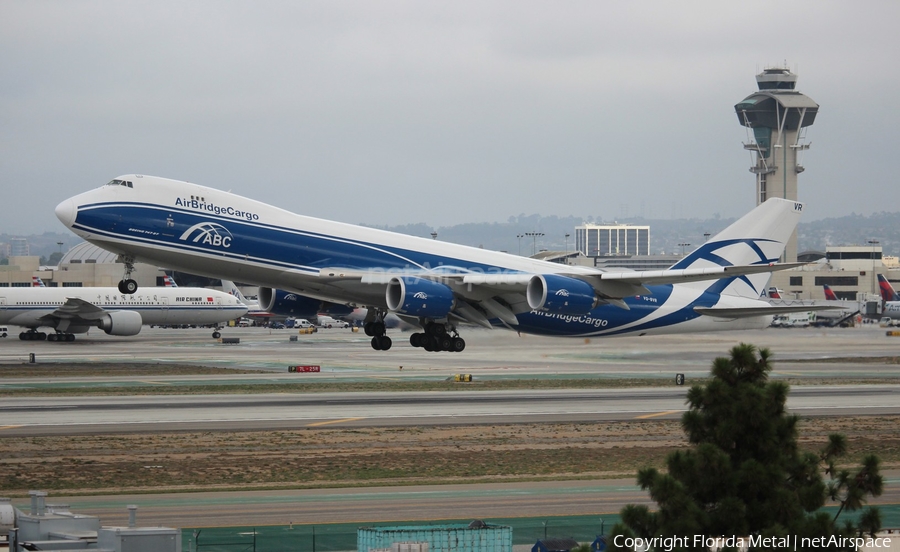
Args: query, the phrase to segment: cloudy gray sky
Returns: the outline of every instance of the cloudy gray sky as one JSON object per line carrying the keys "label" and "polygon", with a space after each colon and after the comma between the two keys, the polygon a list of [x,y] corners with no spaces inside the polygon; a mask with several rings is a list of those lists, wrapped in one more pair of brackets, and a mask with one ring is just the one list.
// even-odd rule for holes
{"label": "cloudy gray sky", "polygon": [[799,184],[808,219],[900,209],[895,175],[900,124],[899,2],[767,1],[751,2],[420,2],[2,1],[0,9],[0,231],[21,234],[61,229],[52,212],[58,201],[128,172],[158,175],[226,189],[308,215],[369,224],[491,222],[521,214],[672,218],[741,215],[755,204],[746,130],[739,125],[732,106],[755,90],[758,70],[785,62],[799,74],[799,88],[821,105]]}

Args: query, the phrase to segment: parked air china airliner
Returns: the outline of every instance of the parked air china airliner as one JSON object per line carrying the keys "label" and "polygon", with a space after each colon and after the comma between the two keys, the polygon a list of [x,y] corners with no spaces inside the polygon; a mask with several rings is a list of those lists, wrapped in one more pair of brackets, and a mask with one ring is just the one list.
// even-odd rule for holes
{"label": "parked air china airliner", "polygon": [[388,350],[393,342],[385,334],[384,317],[391,312],[426,329],[411,336],[410,344],[430,350],[461,351],[466,345],[457,332],[457,323],[504,327],[520,332],[573,337],[637,335],[767,327],[776,313],[793,312],[798,308],[773,306],[759,299],[772,271],[798,265],[776,263],[802,212],[802,203],[780,199],[769,199],[667,270],[610,273],[595,268],[568,266],[523,257],[304,216],[240,196],[191,183],[149,176],[127,175],[58,204],[56,215],[68,228],[91,243],[122,255],[127,264],[121,288],[132,293],[137,287],[130,274],[136,260],[188,272],[261,285],[260,299],[275,289],[298,294],[327,304],[368,307],[365,329],[375,350]]}
{"label": "parked air china airliner", "polygon": [[[142,325],[218,325],[247,313],[247,307],[228,294],[203,288],[148,287],[131,294],[123,294],[117,288],[101,287],[54,288],[48,287],[0,288],[0,323],[30,328],[18,336],[24,340],[74,341],[74,334],[87,332],[92,327],[99,328],[111,335],[126,336],[139,334]],[[42,327],[52,328],[56,332],[48,334],[37,330]],[[219,338],[218,329],[212,335]]]}

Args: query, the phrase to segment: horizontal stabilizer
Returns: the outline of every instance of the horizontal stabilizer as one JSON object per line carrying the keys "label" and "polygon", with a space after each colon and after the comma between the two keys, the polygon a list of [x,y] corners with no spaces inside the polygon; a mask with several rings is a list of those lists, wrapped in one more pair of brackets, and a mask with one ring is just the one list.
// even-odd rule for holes
{"label": "horizontal stabilizer", "polygon": [[795,306],[746,307],[724,307],[720,308],[714,307],[709,308],[701,307],[695,307],[694,311],[701,315],[732,319],[762,316],[771,316],[790,313],[832,310],[836,308],[822,305],[797,305]]}

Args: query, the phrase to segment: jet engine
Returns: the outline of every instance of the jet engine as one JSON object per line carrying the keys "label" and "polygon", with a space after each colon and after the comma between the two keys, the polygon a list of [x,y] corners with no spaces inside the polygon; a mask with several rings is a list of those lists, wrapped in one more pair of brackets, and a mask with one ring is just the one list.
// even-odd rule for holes
{"label": "jet engine", "polygon": [[436,319],[444,319],[454,307],[454,295],[452,289],[444,284],[425,279],[414,277],[394,277],[389,282],[386,291],[386,302],[389,310],[408,315]]}
{"label": "jet engine", "polygon": [[559,275],[550,274],[546,275],[536,275],[529,281],[526,292],[527,301],[531,309],[547,311],[553,313],[577,315],[586,313],[596,306],[598,302],[594,288],[588,283],[578,279]]}
{"label": "jet engine", "polygon": [[140,331],[143,323],[140,313],[133,311],[116,311],[107,313],[98,322],[98,327],[106,333],[110,335],[125,336],[137,335]]}
{"label": "jet engine", "polygon": [[347,306],[326,302],[292,292],[265,287],[258,287],[258,299],[260,308],[270,313],[283,316],[291,316],[301,318],[311,318],[320,313],[326,313],[333,316],[345,316],[352,313],[353,309]]}

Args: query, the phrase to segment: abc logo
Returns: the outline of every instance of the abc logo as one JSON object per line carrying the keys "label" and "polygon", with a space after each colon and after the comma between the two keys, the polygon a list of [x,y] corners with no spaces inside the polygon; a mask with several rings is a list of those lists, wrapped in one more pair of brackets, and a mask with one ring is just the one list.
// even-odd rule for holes
{"label": "abc logo", "polygon": [[229,230],[220,224],[209,222],[205,222],[194,225],[183,233],[178,239],[218,247],[229,248],[233,240],[233,236]]}

